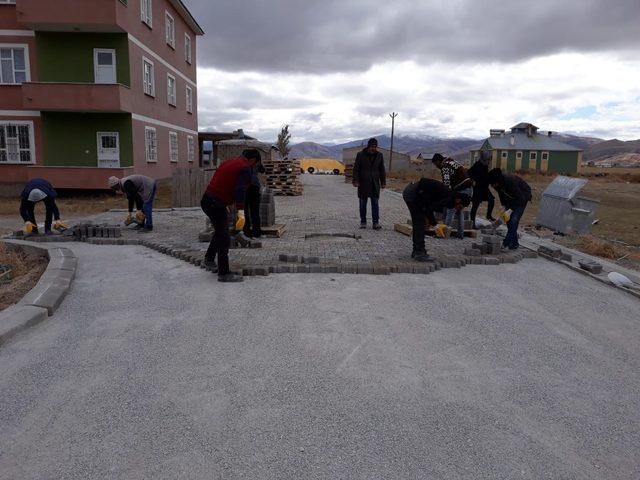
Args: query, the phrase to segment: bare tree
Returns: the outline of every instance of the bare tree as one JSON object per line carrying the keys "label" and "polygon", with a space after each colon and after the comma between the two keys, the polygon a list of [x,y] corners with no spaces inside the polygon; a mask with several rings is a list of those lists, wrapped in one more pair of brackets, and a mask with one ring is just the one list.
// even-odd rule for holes
{"label": "bare tree", "polygon": [[289,131],[289,124],[282,127],[281,131],[278,135],[277,144],[280,154],[283,159],[288,157],[291,150],[289,146],[291,135]]}

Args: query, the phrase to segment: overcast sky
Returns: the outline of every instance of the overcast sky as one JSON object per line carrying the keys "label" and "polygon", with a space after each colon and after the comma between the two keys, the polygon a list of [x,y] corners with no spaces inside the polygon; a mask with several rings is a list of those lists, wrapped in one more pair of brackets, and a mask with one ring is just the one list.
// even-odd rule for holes
{"label": "overcast sky", "polygon": [[397,130],[399,134],[484,138],[491,128],[507,128],[521,121],[529,121],[546,130],[621,139],[640,139],[640,0],[516,0],[184,0],[207,33],[198,40],[200,129],[228,131],[240,128],[262,140],[273,140],[281,125],[290,123],[294,141],[340,142],[390,132],[389,112],[398,111]]}

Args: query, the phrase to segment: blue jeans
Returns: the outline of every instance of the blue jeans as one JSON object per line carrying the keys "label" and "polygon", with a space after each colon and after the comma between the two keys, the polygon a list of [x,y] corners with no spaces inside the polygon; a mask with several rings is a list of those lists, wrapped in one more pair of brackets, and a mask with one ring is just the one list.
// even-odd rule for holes
{"label": "blue jeans", "polygon": [[142,210],[145,216],[145,221],[144,228],[149,229],[153,229],[153,218],[152,220],[153,212],[153,200],[154,200],[157,188],[157,182],[154,186],[151,194],[148,201],[143,204]]}
{"label": "blue jeans", "polygon": [[[453,223],[454,217],[458,220],[458,238],[464,238],[465,223],[464,218],[464,209],[459,210],[453,209],[446,209],[446,218],[445,222],[449,227],[453,227]],[[468,188],[458,192],[471,196],[473,195],[473,188]]]}
{"label": "blue jeans", "polygon": [[513,211],[510,219],[507,223],[508,230],[507,234],[504,239],[503,244],[505,248],[513,249],[517,249],[519,247],[518,234],[518,230],[519,224],[526,207],[526,206],[517,207],[512,209]]}
{"label": "blue jeans", "polygon": [[[372,217],[373,225],[379,224],[379,199],[377,198],[370,197],[371,203]],[[360,214],[360,220],[363,225],[367,223],[367,206],[369,198],[359,198]]]}

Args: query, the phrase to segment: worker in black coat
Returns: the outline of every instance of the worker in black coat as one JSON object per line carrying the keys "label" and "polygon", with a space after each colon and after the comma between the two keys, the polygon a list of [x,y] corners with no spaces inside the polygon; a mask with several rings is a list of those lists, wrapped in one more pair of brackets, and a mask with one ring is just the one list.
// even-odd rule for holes
{"label": "worker in black coat", "polygon": [[481,203],[485,201],[488,203],[487,210],[487,219],[493,222],[495,220],[492,215],[495,204],[495,197],[490,191],[488,178],[489,166],[491,159],[491,152],[487,151],[480,151],[480,157],[467,172],[470,178],[473,180],[474,184],[470,216],[473,223],[473,228],[477,230],[476,221],[476,217],[478,209]]}
{"label": "worker in black coat", "polygon": [[20,214],[25,223],[25,229],[28,234],[39,234],[35,214],[35,204],[41,201],[44,203],[46,211],[45,216],[45,234],[52,234],[52,222],[55,220],[54,228],[59,231],[64,231],[67,227],[60,219],[60,213],[55,201],[57,197],[57,192],[47,180],[41,178],[37,178],[29,181],[25,186],[21,194]]}
{"label": "worker in black coat", "polygon": [[403,197],[410,212],[413,228],[413,247],[412,258],[417,261],[425,262],[429,260],[425,247],[425,237],[427,222],[434,227],[437,223],[433,212],[442,212],[446,209],[454,209],[459,212],[470,204],[471,198],[468,194],[453,191],[443,183],[432,179],[423,178],[417,182],[409,184],[403,192]]}
{"label": "worker in black coat", "polygon": [[375,138],[371,138],[368,142],[367,147],[357,154],[354,166],[353,175],[353,185],[358,188],[358,192],[361,224],[360,228],[366,229],[367,221],[367,205],[369,198],[371,201],[373,230],[380,230],[379,200],[381,189],[386,188],[386,173],[383,156],[377,149],[379,144]]}
{"label": "worker in black coat", "polygon": [[493,188],[497,191],[502,204],[505,209],[512,211],[509,219],[507,223],[508,232],[503,242],[503,247],[513,250],[519,248],[518,231],[519,224],[527,205],[532,199],[532,194],[530,186],[520,177],[512,174],[503,174],[501,170],[497,168],[489,171],[489,182]]}

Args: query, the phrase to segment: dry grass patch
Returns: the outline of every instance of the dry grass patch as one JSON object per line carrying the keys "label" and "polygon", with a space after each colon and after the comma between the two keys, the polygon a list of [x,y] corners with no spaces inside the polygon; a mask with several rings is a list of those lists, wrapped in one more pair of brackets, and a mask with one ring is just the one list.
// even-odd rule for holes
{"label": "dry grass patch", "polygon": [[48,261],[44,255],[27,254],[20,250],[7,247],[6,243],[0,243],[0,264],[10,266],[12,270],[12,280],[5,284],[0,284],[0,311],[16,303],[34,287],[47,267]]}

